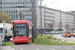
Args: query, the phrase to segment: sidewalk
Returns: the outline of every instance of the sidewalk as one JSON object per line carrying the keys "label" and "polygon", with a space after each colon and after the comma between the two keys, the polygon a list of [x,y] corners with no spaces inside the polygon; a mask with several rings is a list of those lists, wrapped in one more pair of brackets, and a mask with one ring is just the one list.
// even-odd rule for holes
{"label": "sidewalk", "polygon": [[10,46],[0,46],[0,50],[15,50]]}

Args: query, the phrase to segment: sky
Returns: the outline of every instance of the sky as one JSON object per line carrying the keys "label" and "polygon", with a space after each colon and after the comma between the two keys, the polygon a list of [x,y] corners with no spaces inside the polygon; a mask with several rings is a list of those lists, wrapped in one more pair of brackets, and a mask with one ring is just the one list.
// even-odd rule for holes
{"label": "sky", "polygon": [[46,5],[46,7],[49,7],[57,10],[68,11],[75,11],[75,0],[44,0],[42,3],[42,5]]}

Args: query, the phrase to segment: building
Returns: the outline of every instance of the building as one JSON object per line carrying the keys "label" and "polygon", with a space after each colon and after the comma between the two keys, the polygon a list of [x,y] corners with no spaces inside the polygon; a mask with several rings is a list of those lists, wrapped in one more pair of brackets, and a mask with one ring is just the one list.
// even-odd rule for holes
{"label": "building", "polygon": [[75,11],[67,11],[67,13],[69,13],[73,15],[74,17],[74,23],[73,21],[74,27],[73,27],[75,30]]}
{"label": "building", "polygon": [[[41,18],[40,14],[42,15],[42,27],[44,31],[44,29],[51,30],[49,29],[54,29],[54,25],[55,26],[56,24],[57,28],[55,28],[56,30],[59,29],[60,29],[60,23],[63,23],[62,24],[62,29],[65,29],[65,26],[68,24],[73,27],[68,28],[71,29],[73,28],[74,19],[74,16],[72,14],[68,13],[58,10],[57,10],[50,8],[42,6],[42,11],[41,9],[42,13],[40,13],[40,9],[39,5],[40,7],[40,0],[36,0],[35,1],[35,15],[36,19],[33,19],[37,21],[36,22],[35,24],[37,24],[37,29],[40,29],[41,25],[41,21],[40,18]],[[20,18],[20,14],[19,14],[21,11],[22,15],[21,19],[24,20],[28,20],[30,24],[31,22],[32,24],[32,14],[31,7],[32,9],[32,4],[31,0],[21,0],[22,4],[17,0],[0,0],[0,11],[2,11],[6,13],[9,17],[11,17],[12,22],[14,20],[19,20]],[[61,22],[60,21],[61,18]],[[41,0],[42,1],[44,0]]]}
{"label": "building", "polygon": [[[63,30],[67,29],[74,29],[74,23],[73,25],[74,21],[74,17],[71,13],[67,13],[63,11],[57,10],[50,8],[42,6],[42,20],[43,24],[42,22],[42,28],[48,30],[52,29],[56,30],[63,29]],[[56,24],[56,28],[54,27]],[[38,22],[37,24],[39,24]],[[68,24],[68,28],[67,27]],[[39,17],[38,16],[38,18],[39,18]],[[53,26],[52,27],[52,25],[53,25]]]}
{"label": "building", "polygon": [[67,14],[65,15],[66,17],[66,28],[68,26],[67,30],[68,29],[74,29],[74,16],[71,14]]}
{"label": "building", "polygon": [[[24,20],[32,21],[32,14],[31,9],[32,7],[31,0],[21,0],[22,3],[21,3],[17,0],[0,0],[0,10],[5,12],[9,17],[11,17],[12,22],[14,20],[19,20],[20,18],[20,14],[19,14],[21,11],[22,15],[21,19]],[[36,12],[37,5],[36,7],[37,3],[37,0],[35,0],[35,14],[38,14],[36,13],[37,11]],[[36,18],[36,15],[35,16]]]}

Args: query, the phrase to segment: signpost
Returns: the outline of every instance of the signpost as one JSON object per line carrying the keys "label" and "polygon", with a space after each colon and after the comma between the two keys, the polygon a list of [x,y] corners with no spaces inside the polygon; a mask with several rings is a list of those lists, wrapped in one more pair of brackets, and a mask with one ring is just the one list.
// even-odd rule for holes
{"label": "signpost", "polygon": [[56,29],[57,31],[58,27],[55,23],[54,28],[55,31]]}

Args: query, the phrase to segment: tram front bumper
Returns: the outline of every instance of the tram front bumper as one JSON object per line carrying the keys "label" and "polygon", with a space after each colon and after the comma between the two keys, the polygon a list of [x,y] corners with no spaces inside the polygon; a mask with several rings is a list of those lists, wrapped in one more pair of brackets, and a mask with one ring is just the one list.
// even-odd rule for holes
{"label": "tram front bumper", "polygon": [[13,37],[13,43],[29,43],[29,37]]}

